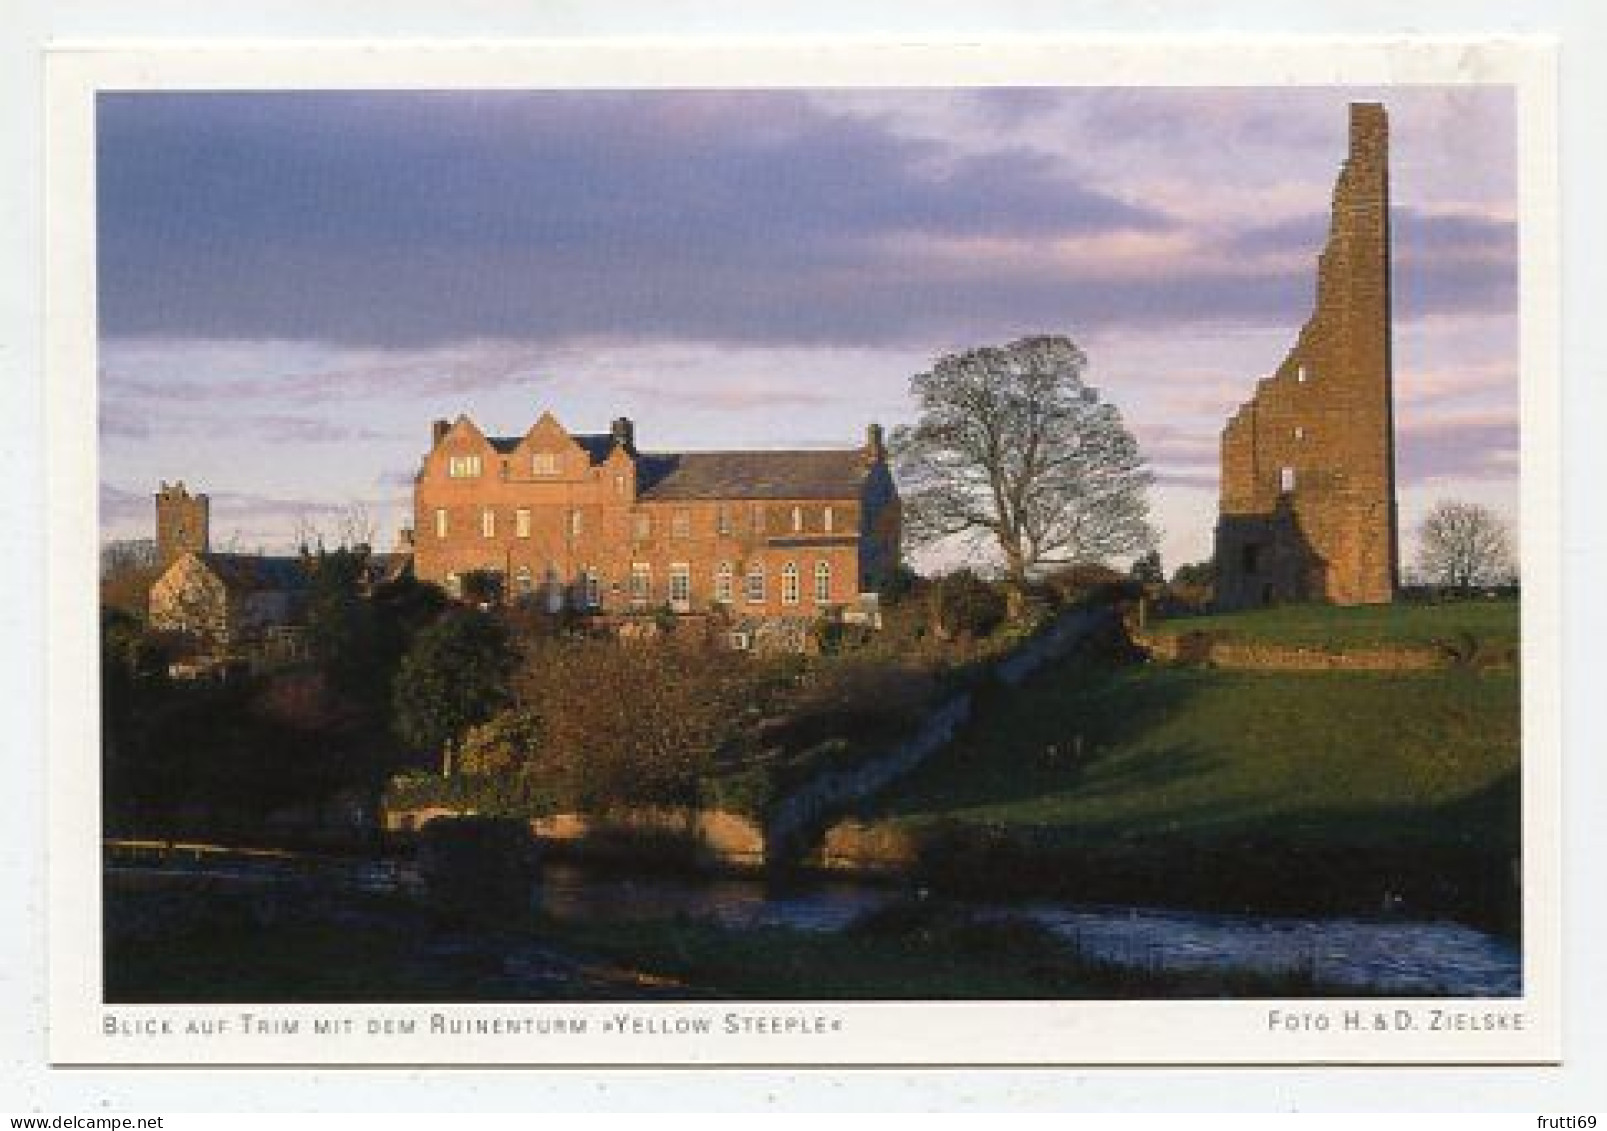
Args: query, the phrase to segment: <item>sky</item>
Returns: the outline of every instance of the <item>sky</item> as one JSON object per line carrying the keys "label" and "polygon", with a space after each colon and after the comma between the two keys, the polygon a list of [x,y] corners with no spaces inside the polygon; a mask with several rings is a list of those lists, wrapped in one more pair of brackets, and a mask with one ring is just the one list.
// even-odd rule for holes
{"label": "sky", "polygon": [[1309,312],[1352,100],[1383,100],[1391,118],[1398,470],[1403,540],[1439,498],[1471,499],[1516,521],[1519,427],[1515,107],[1509,87],[1358,88],[136,93],[100,95],[97,116],[100,499],[103,538],[150,537],[158,482],[177,480],[211,495],[213,548],[284,551],[306,527],[336,532],[342,513],[360,506],[387,548],[408,517],[411,485],[434,418],[467,413],[491,435],[520,435],[547,409],[572,431],[599,431],[626,414],[645,450],[858,445],[870,420],[892,427],[914,419],[908,381],[943,354],[1046,332],[1071,336],[1089,356],[1088,381],[1121,410],[1157,477],[1151,500],[1165,567],[1209,557],[1216,514],[1218,436],[1226,418],[1280,362]]}

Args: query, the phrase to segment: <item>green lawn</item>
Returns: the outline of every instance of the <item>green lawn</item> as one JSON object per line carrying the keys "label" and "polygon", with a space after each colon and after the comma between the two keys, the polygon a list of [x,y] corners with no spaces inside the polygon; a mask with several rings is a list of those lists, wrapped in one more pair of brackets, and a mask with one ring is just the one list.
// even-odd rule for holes
{"label": "green lawn", "polygon": [[1403,673],[1230,671],[1156,665],[1117,666],[1086,662],[1061,666],[1020,690],[996,694],[955,744],[879,799],[865,816],[893,818],[927,841],[923,857],[933,880],[960,888],[1055,888],[1085,898],[1174,902],[1268,910],[1367,910],[1392,893],[1408,892],[1418,910],[1511,927],[1510,864],[1518,849],[1519,682],[1516,672],[1455,669]]}
{"label": "green lawn", "polygon": [[1349,648],[1386,645],[1431,646],[1453,643],[1465,634],[1486,645],[1515,645],[1519,638],[1519,602],[1515,599],[1486,599],[1434,604],[1399,602],[1388,605],[1343,607],[1324,605],[1290,605],[1232,613],[1151,621],[1146,630],[1162,635],[1202,632],[1223,633],[1227,639],[1342,650]]}

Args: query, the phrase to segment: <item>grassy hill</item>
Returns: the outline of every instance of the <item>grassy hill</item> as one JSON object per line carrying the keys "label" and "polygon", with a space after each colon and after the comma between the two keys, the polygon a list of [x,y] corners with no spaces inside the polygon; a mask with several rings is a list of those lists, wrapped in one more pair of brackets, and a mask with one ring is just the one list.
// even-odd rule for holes
{"label": "grassy hill", "polygon": [[[1387,904],[1516,928],[1512,867],[1518,851],[1519,683],[1517,672],[1456,669],[1402,673],[1224,671],[1153,664],[1124,665],[1084,658],[1052,670],[1022,689],[993,694],[960,740],[876,802],[868,816],[894,820],[924,841],[923,863],[932,881],[960,888],[1056,888],[1082,898],[1174,902],[1243,909],[1371,911]],[[1320,610],[1312,618],[1359,612],[1348,638],[1364,639],[1374,632],[1376,610]]]}

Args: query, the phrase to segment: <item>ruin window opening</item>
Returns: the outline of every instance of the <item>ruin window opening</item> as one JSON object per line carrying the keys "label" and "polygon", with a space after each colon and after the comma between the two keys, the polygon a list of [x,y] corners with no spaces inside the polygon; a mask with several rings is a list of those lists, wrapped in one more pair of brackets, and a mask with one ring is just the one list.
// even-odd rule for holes
{"label": "ruin window opening", "polygon": [[1256,544],[1247,544],[1242,547],[1241,558],[1242,571],[1247,574],[1255,574],[1258,570],[1260,551],[1260,546]]}

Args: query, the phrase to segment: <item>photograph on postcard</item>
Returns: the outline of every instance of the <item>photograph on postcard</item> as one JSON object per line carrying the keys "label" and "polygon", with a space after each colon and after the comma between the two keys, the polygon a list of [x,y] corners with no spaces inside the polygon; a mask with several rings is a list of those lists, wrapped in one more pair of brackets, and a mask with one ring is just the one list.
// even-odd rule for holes
{"label": "photograph on postcard", "polygon": [[715,85],[418,89],[96,89],[93,98],[100,821],[100,1000],[107,1011],[219,1006],[419,1008],[749,1003],[1261,1003],[1273,1030],[1339,998],[1388,1023],[1393,1002],[1483,1002],[1470,1024],[1521,1022],[1526,991],[1524,629],[1520,104],[1514,83]]}

